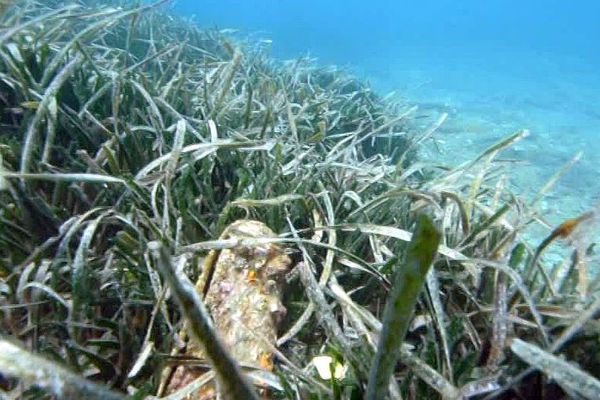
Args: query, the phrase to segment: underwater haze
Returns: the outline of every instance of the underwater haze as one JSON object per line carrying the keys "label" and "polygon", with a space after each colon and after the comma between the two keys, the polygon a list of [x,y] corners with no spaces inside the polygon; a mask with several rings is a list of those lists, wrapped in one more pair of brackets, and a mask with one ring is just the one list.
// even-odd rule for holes
{"label": "underwater haze", "polygon": [[531,135],[515,147],[507,156],[516,167],[510,169],[512,183],[520,195],[532,195],[557,171],[583,150],[583,156],[564,177],[542,206],[554,222],[576,214],[596,204],[600,190],[599,170],[600,106],[600,1],[514,0],[451,0],[389,1],[383,0],[306,1],[254,0],[180,0],[175,6],[176,12],[193,17],[203,27],[231,28],[256,37],[272,40],[271,54],[281,60],[309,55],[324,65],[332,64],[348,68],[354,74],[369,81],[374,88],[384,94],[393,92],[399,100],[420,106],[421,112],[446,112],[450,115],[435,137],[438,145],[424,151],[424,156],[451,165],[467,160],[498,139],[520,129],[530,129]]}

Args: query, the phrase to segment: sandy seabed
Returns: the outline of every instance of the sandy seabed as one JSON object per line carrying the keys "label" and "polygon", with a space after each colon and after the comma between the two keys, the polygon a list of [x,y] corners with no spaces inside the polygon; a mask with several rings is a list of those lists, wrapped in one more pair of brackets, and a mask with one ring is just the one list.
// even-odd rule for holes
{"label": "sandy seabed", "polygon": [[557,223],[598,205],[600,198],[600,109],[600,79],[596,63],[572,56],[516,52],[496,52],[492,54],[454,51],[449,54],[439,49],[418,49],[403,54],[401,59],[371,60],[365,62],[364,72],[376,89],[386,92],[395,91],[406,101],[420,106],[420,112],[431,113],[447,112],[449,117],[435,135],[440,152],[432,146],[423,152],[425,157],[454,166],[470,159],[501,138],[522,129],[529,129],[530,135],[501,156],[518,167],[509,169],[511,182],[516,192],[526,198],[531,196],[578,153],[582,151],[582,157],[546,197],[541,206],[549,223]]}

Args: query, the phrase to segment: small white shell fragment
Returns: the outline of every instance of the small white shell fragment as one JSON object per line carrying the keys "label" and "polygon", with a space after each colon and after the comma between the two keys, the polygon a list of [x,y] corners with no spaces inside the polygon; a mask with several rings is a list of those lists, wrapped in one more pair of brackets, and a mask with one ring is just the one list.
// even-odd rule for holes
{"label": "small white shell fragment", "polygon": [[[334,361],[332,357],[328,356],[318,356],[313,358],[312,362],[314,366],[315,366],[320,377],[325,380],[331,380],[331,371],[330,366]],[[334,377],[336,380],[340,380],[344,378],[346,374],[347,370],[347,366],[342,364],[338,362],[335,362]]]}

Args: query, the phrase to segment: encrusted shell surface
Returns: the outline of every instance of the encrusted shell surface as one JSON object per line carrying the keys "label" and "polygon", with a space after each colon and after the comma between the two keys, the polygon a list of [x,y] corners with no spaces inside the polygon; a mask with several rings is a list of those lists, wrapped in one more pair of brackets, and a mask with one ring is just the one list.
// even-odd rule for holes
{"label": "encrusted shell surface", "polygon": [[[242,365],[271,370],[273,365],[271,347],[275,345],[277,337],[277,326],[285,314],[285,309],[281,302],[281,280],[289,269],[291,262],[284,249],[272,243],[249,246],[242,244],[231,248],[211,252],[205,261],[202,274],[196,285],[196,289],[203,299],[212,316],[215,328],[233,357]],[[245,239],[277,237],[263,222],[249,220],[241,220],[233,223],[225,229],[220,239],[237,239],[241,242]],[[176,370],[169,386],[168,392],[173,392],[188,384],[202,374],[188,367],[180,366]],[[187,346],[185,355],[204,360],[201,344],[191,342]],[[210,398],[215,394],[213,389],[211,394],[205,391],[193,395],[190,399],[201,399]]]}

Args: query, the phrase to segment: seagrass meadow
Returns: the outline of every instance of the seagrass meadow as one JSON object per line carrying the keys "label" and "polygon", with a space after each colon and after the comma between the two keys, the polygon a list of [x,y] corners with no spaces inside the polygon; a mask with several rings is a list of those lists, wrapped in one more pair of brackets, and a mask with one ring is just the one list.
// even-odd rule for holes
{"label": "seagrass meadow", "polygon": [[[206,29],[167,13],[164,1],[135,6],[129,2],[2,0],[0,12],[0,397],[9,399],[66,398],[166,398],[381,399],[514,399],[600,398],[600,281],[594,256],[594,229],[599,210],[592,210],[556,226],[547,225],[537,206],[570,164],[525,199],[511,192],[507,173],[497,156],[528,135],[526,129],[509,135],[466,164],[452,167],[421,162],[418,150],[428,143],[447,116],[422,113],[416,107],[392,102],[342,70],[303,59],[282,62],[270,58],[264,44]],[[546,230],[545,240],[527,242],[523,234],[532,225]],[[562,261],[547,257],[549,249],[561,246],[569,252]],[[324,373],[316,367],[316,359],[328,360]],[[233,270],[238,280],[223,280]]]}

